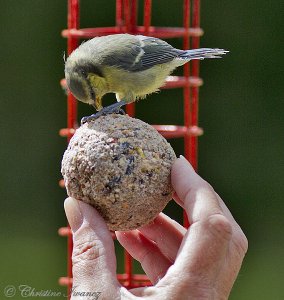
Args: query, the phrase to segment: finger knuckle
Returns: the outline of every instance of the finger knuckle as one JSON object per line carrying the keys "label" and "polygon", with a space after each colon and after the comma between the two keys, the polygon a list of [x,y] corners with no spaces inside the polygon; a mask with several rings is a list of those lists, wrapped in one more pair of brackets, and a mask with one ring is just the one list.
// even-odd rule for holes
{"label": "finger knuckle", "polygon": [[213,233],[218,236],[221,237],[226,238],[224,239],[230,240],[232,236],[232,226],[228,218],[226,218],[223,214],[219,213],[215,213],[217,214],[210,215],[208,218],[208,225]]}
{"label": "finger knuckle", "polygon": [[236,235],[234,239],[234,244],[237,250],[237,251],[241,257],[244,257],[246,253],[248,250],[248,240],[247,238],[241,229],[240,230]]}
{"label": "finger knuckle", "polygon": [[96,260],[101,255],[100,252],[100,248],[97,242],[95,241],[87,240],[89,241],[82,241],[84,242],[74,244],[73,252],[72,254],[72,258],[73,264],[76,264],[82,261],[92,260]]}

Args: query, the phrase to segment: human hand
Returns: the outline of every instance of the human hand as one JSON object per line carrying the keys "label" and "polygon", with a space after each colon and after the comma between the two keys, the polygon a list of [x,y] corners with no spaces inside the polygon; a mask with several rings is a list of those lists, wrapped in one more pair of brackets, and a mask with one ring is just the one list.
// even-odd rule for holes
{"label": "human hand", "polygon": [[[103,219],[94,208],[82,202],[69,198],[65,202],[65,211],[73,233],[74,246],[72,259],[73,263],[73,290],[81,292],[101,292],[99,299],[171,299],[175,300],[190,299],[227,299],[239,271],[248,246],[246,237],[221,199],[209,184],[196,174],[190,164],[183,158],[178,158],[174,164],[172,170],[172,184],[176,192],[174,199],[185,209],[191,226],[188,230],[162,213],[151,223],[136,230],[124,232],[116,232],[117,239],[130,254],[140,262],[145,272],[152,282],[153,286],[133,289],[128,291],[118,282],[116,275],[116,261],[112,237]],[[85,299],[78,297],[73,293],[72,299]]]}

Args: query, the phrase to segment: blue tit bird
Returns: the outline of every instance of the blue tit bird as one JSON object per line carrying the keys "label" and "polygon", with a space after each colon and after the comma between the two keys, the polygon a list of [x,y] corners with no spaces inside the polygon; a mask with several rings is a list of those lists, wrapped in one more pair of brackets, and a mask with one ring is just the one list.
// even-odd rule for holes
{"label": "blue tit bird", "polygon": [[[65,76],[67,85],[72,94],[79,100],[94,106],[98,113],[82,119],[82,123],[98,117],[101,115],[116,112],[124,105],[145,97],[149,94],[158,91],[160,87],[164,85],[167,77],[178,67],[183,65],[191,60],[197,59],[201,60],[207,58],[218,58],[227,53],[228,51],[221,49],[204,48],[188,50],[180,50],[173,47],[166,42],[158,38],[140,35],[122,34],[115,34],[106,36],[96,37],[83,43],[75,50],[71,54],[67,59],[65,63]],[[107,107],[103,108],[102,101],[102,97],[108,93],[115,93],[118,102]]]}

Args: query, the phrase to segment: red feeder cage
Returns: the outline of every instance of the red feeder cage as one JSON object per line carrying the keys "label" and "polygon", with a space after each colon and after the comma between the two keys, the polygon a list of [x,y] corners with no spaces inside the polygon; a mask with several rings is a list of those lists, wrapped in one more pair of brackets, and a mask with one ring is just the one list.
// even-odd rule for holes
{"label": "red feeder cage", "polygon": [[[79,28],[79,14],[80,6],[79,0],[68,0],[68,28],[62,31],[63,37],[67,38],[68,56],[79,44],[79,40],[83,38],[91,38],[104,35],[122,33],[140,34],[147,35],[164,39],[169,38],[183,38],[183,49],[198,48],[200,36],[204,33],[200,26],[200,0],[184,0],[182,9],[183,11],[183,27],[159,27],[151,26],[151,16],[152,0],[144,0],[144,5],[143,26],[137,26],[138,0],[116,0],[116,24],[112,27],[88,28]],[[203,133],[202,129],[198,127],[198,106],[199,88],[202,84],[202,80],[199,76],[199,60],[194,60],[184,66],[184,76],[169,76],[163,89],[178,88],[183,88],[184,108],[184,126],[170,125],[152,125],[166,138],[184,138],[184,155],[191,163],[196,170],[197,168],[197,137]],[[140,274],[133,274],[132,268],[133,258],[124,250],[124,273],[117,275],[119,280],[125,287],[130,288],[147,285],[151,284],[146,275]],[[67,110],[67,128],[60,129],[60,135],[70,140],[77,126],[77,102],[71,93],[68,93]],[[60,277],[59,284],[67,286],[69,293],[72,287],[72,260],[71,262],[73,244],[72,241],[72,234],[69,226],[58,229],[59,235],[68,237],[68,264],[67,277]],[[126,106],[127,115],[135,116],[135,102]],[[184,213],[184,226],[188,227],[188,221]],[[60,179],[59,185],[64,188],[64,182]],[[65,80],[63,79],[60,84],[65,88]]]}

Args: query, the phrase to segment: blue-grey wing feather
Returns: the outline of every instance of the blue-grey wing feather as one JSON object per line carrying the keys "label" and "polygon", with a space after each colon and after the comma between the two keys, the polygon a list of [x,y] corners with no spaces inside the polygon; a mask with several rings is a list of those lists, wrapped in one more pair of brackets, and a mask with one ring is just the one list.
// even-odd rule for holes
{"label": "blue-grey wing feather", "polygon": [[157,38],[141,36],[138,36],[142,43],[142,47],[144,54],[138,62],[132,66],[133,71],[145,70],[154,66],[158,64],[162,64],[167,63],[175,59],[179,55],[181,51],[173,47],[166,42]]}
{"label": "blue-grey wing feather", "polygon": [[182,51],[174,48],[166,42],[161,40],[157,38],[142,36],[136,36],[135,39],[128,43],[127,49],[124,49],[124,51],[117,52],[112,54],[105,57],[104,62],[106,65],[118,67],[128,71],[134,72],[146,70],[158,64],[162,64],[167,63],[173,60],[179,56]]}

